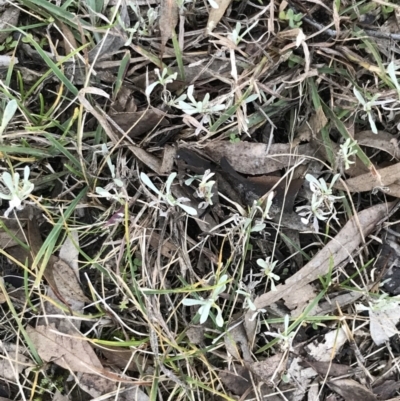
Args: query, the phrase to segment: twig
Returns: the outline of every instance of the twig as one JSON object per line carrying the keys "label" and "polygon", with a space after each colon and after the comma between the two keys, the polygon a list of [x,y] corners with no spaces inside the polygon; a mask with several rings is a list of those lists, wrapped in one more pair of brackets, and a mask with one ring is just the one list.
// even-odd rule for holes
{"label": "twig", "polygon": [[[372,30],[363,30],[364,33],[369,36],[382,39],[392,40],[399,41],[400,39],[400,34],[397,34],[381,32]],[[324,25],[319,23],[312,19],[304,15],[303,20],[304,21],[310,25],[322,31],[328,35],[332,37],[336,37],[337,35],[337,31],[332,29],[327,29]],[[341,36],[351,33],[349,32],[351,31],[347,30],[346,31],[342,31]]]}

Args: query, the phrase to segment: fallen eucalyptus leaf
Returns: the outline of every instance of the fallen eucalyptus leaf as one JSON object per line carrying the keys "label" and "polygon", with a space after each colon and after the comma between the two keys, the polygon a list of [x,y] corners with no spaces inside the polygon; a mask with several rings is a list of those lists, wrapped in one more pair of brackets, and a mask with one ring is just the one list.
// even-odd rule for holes
{"label": "fallen eucalyptus leaf", "polygon": [[354,215],[335,237],[325,245],[323,249],[316,254],[313,259],[300,270],[287,280],[285,284],[281,284],[276,287],[277,291],[266,293],[256,298],[254,302],[255,306],[259,309],[264,308],[283,298],[292,305],[296,305],[299,292],[302,288],[318,278],[327,274],[333,260],[333,267],[338,265],[349,257],[358,247],[362,240],[372,232],[376,227],[377,223],[381,221],[391,210],[397,204],[395,202],[379,204],[358,213],[357,217],[359,224],[357,224]]}

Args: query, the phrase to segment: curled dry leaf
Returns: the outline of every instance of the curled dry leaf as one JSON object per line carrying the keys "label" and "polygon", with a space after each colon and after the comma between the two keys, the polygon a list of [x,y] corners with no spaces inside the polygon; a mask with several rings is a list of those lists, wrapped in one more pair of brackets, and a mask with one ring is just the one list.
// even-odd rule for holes
{"label": "curled dry leaf", "polygon": [[162,163],[160,159],[140,147],[132,145],[128,145],[129,148],[137,159],[141,161],[142,163],[155,172],[160,175],[161,175],[161,173]]}
{"label": "curled dry leaf", "polygon": [[[81,288],[79,280],[71,267],[62,260],[52,255],[49,259],[44,274],[47,282],[58,299],[73,310],[80,311],[83,305],[83,303],[90,300],[86,298]],[[41,237],[38,225],[36,219],[28,220],[28,227],[27,234],[28,240],[31,250],[31,258],[35,257],[39,251],[43,243]],[[75,250],[72,255],[77,255],[77,251]]]}
{"label": "curled dry leaf", "polygon": [[137,105],[136,105],[133,93],[134,91],[126,86],[121,86],[113,103],[110,109],[110,113],[136,112],[137,110]]}
{"label": "curled dry leaf", "polygon": [[[108,136],[114,143],[118,143],[118,138],[115,134],[108,120],[111,120],[111,117],[107,116],[104,111],[93,106],[86,98],[86,94],[93,93],[93,88],[84,88],[79,91],[78,95],[78,99],[84,108],[94,116],[98,121],[101,125]],[[100,91],[96,89],[97,94],[102,95]],[[109,99],[109,95],[105,93],[105,97]]]}
{"label": "curled dry leaf", "polygon": [[[319,277],[327,274],[333,260],[333,267],[346,260],[359,245],[365,237],[369,235],[376,227],[377,223],[381,221],[397,203],[395,202],[384,204],[379,204],[360,212],[357,217],[359,224],[357,224],[354,216],[346,224],[333,240],[327,243],[323,249],[316,254],[314,258],[299,271],[287,280],[285,284],[281,284],[276,287],[277,291],[266,293],[256,298],[254,302],[258,309],[266,307],[283,298],[294,305],[302,288]],[[359,227],[361,228],[362,232],[360,232]],[[251,314],[251,311],[247,313]]]}
{"label": "curled dry leaf", "polygon": [[[71,311],[82,313],[85,302],[90,303],[91,301],[85,295],[81,287],[81,284],[72,268],[62,260],[52,256],[46,268],[45,274],[46,278],[51,277],[52,283],[53,283],[48,295],[51,298],[57,301],[57,298],[62,300]],[[58,330],[64,333],[71,333],[72,324],[79,330],[81,321],[70,320],[66,315],[64,318],[47,318],[47,321],[55,324]],[[50,302],[45,302],[45,308],[47,315],[60,315],[60,309]],[[53,292],[53,286],[56,291]]]}

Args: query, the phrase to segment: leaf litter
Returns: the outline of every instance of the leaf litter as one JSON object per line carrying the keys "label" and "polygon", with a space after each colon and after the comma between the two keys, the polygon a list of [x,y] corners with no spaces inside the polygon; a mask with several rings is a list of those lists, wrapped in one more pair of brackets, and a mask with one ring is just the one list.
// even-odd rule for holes
{"label": "leaf litter", "polygon": [[[228,0],[186,1],[85,2],[57,7],[49,1],[0,4],[0,22],[10,31],[0,38],[2,92],[0,110],[2,171],[0,193],[6,215],[0,221],[1,260],[0,303],[3,318],[0,325],[1,352],[0,396],[5,382],[10,383],[7,398],[80,399],[80,391],[95,399],[273,399],[311,399],[384,400],[398,397],[396,362],[398,357],[399,289],[398,201],[400,190],[398,139],[400,90],[397,59],[399,5],[384,2],[336,3],[332,7],[322,2],[233,2]],[[54,21],[45,33],[40,22],[49,18]]]}

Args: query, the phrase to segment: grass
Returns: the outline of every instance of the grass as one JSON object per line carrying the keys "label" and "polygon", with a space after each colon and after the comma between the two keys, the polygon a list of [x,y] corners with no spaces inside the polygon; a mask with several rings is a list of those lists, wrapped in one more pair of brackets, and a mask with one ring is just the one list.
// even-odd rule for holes
{"label": "grass", "polygon": [[[143,400],[227,400],[282,399],[306,397],[313,384],[304,380],[302,391],[291,361],[300,355],[329,363],[330,368],[314,377],[321,401],[333,393],[326,380],[332,364],[345,366],[352,372],[345,377],[362,387],[363,397],[385,380],[397,380],[396,364],[388,374],[376,368],[398,358],[397,334],[389,323],[398,324],[398,298],[388,285],[393,262],[389,254],[398,218],[398,210],[382,215],[348,258],[338,264],[333,254],[319,279],[303,284],[295,300],[279,294],[288,279],[301,276],[302,269],[352,220],[361,228],[358,213],[370,207],[396,200],[395,186],[371,188],[367,193],[323,189],[339,173],[341,183],[369,172],[376,178],[380,169],[398,162],[381,148],[396,147],[399,121],[397,84],[387,70],[398,42],[388,51],[388,41],[377,40],[370,32],[395,21],[395,5],[366,2],[336,2],[337,15],[319,4],[302,4],[300,10],[283,2],[233,2],[211,35],[205,36],[211,4],[207,1],[177,3],[180,23],[170,29],[161,28],[149,16],[147,4],[120,1],[112,8],[99,1],[66,1],[59,5],[47,0],[18,0],[13,6],[21,10],[17,26],[6,27],[18,44],[1,51],[10,61],[0,69],[0,120],[4,122],[0,146],[0,173],[21,174],[28,165],[34,189],[22,197],[23,207],[0,219],[0,397],[16,400],[52,400],[59,391],[67,399],[136,399],[133,390],[137,388]],[[380,132],[385,131],[393,138],[378,149],[360,143],[360,133],[372,130],[371,115]],[[301,163],[270,173],[262,172],[265,156],[278,161],[280,156],[301,157]],[[148,97],[145,92],[155,68],[179,73],[173,83],[156,85]],[[340,146],[347,138],[357,141],[348,171],[339,153]],[[1,178],[2,210],[8,209],[10,186]],[[232,143],[240,144],[218,156],[206,150]],[[60,342],[44,348],[40,330]],[[113,121],[116,114],[133,128],[127,133]],[[308,173],[322,181],[321,188],[314,188],[305,178]],[[264,306],[256,303],[265,293],[278,299]],[[177,148],[187,150],[187,161],[175,157]],[[240,143],[254,144],[254,152],[243,153]],[[355,86],[368,105],[360,104],[352,91]],[[361,366],[366,376],[358,383],[355,368]],[[298,207],[308,212],[307,222],[299,220]],[[91,373],[91,384],[85,387],[81,373]],[[143,112],[155,109],[165,114],[164,119]],[[92,354],[92,366],[83,368],[82,360]],[[266,144],[269,150],[260,156],[256,144]],[[308,154],[300,155],[296,141],[308,148]],[[343,398],[352,400],[350,383]],[[365,31],[361,18],[372,19]],[[385,399],[400,396],[396,388]],[[13,99],[19,107],[6,110]],[[334,338],[328,352],[322,347]],[[331,30],[317,32],[320,24]],[[197,216],[186,213],[190,206]],[[312,355],[311,345],[320,350]]]}

